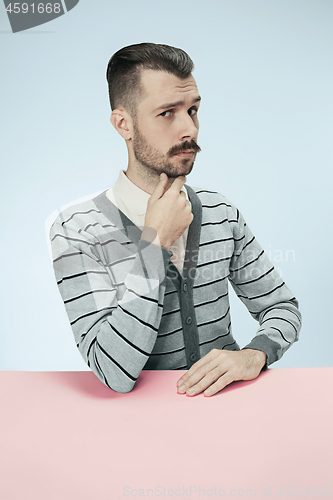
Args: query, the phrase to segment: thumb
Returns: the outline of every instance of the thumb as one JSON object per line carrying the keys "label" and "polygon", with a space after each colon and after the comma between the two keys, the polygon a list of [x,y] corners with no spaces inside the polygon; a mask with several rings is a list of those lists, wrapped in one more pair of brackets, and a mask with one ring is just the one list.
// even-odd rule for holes
{"label": "thumb", "polygon": [[168,176],[164,173],[163,172],[160,176],[160,179],[155,188],[155,189],[152,194],[151,197],[153,200],[156,200],[162,197],[165,191],[165,189],[167,185],[168,180]]}

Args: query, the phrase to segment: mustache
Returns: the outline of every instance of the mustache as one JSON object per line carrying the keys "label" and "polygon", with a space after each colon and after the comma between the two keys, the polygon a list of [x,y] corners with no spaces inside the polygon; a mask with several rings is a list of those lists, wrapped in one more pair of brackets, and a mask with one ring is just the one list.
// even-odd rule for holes
{"label": "mustache", "polygon": [[182,143],[179,145],[173,146],[169,151],[169,156],[173,156],[173,155],[183,151],[189,150],[193,150],[195,154],[196,153],[200,152],[201,150],[200,146],[192,139],[191,141],[186,141]]}

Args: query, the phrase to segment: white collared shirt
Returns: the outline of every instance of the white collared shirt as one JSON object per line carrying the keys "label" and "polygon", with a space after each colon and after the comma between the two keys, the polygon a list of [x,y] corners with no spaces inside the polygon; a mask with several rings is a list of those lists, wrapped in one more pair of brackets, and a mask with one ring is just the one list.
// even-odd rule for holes
{"label": "white collared shirt", "polygon": [[[107,191],[106,195],[110,201],[130,219],[134,224],[142,229],[144,224],[148,201],[151,195],[134,184],[126,175],[125,171],[121,170],[120,171],[118,179],[114,185]],[[188,231],[188,227],[184,232],[168,249],[174,253],[170,258],[181,274],[183,269],[184,259],[187,241]],[[185,194],[188,201],[188,195],[185,187],[180,188]]]}

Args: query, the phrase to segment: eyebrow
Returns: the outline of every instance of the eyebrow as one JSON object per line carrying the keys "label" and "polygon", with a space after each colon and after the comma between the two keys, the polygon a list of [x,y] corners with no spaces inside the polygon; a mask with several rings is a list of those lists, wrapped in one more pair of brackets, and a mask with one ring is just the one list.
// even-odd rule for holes
{"label": "eyebrow", "polygon": [[[185,101],[178,101],[176,102],[164,104],[155,109],[155,111],[161,110],[169,108],[172,108],[186,104],[185,103]],[[201,97],[199,95],[197,98],[193,100],[192,105],[196,103],[201,101]]]}

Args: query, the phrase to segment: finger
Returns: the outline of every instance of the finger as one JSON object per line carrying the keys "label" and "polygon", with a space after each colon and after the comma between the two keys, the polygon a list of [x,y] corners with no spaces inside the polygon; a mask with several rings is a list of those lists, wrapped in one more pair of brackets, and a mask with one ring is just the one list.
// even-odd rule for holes
{"label": "finger", "polygon": [[233,376],[231,372],[227,372],[222,376],[217,380],[217,381],[207,388],[204,392],[204,396],[210,397],[217,393],[223,389],[228,385],[236,380],[234,376]]}
{"label": "finger", "polygon": [[196,383],[187,389],[186,392],[187,395],[193,396],[200,393],[209,387],[217,381],[223,374],[219,366],[216,366],[207,372],[205,376],[197,383]]}
{"label": "finger", "polygon": [[166,187],[168,183],[168,176],[164,173],[162,173],[158,182],[152,194],[149,199],[153,201],[158,199],[162,197],[165,191]]}
{"label": "finger", "polygon": [[180,192],[183,186],[186,181],[186,177],[184,176],[178,176],[173,182],[169,189],[169,191],[175,191]]}
{"label": "finger", "polygon": [[223,351],[216,349],[212,349],[209,353],[204,356],[194,364],[192,366],[181,378],[181,379],[177,381],[177,385],[180,386],[189,381],[189,380],[196,371],[218,356]]}
{"label": "finger", "polygon": [[204,391],[204,395],[214,395],[225,387],[229,384],[236,380],[238,380],[235,375],[232,371],[228,370],[225,373],[219,374],[219,369],[217,368],[211,372],[203,379],[197,384],[187,391],[186,394],[190,396],[193,396],[200,393]]}
{"label": "finger", "polygon": [[[178,386],[178,393],[187,393],[192,387],[200,388],[200,392],[222,375],[226,368],[225,369],[217,359],[213,359],[193,372],[191,376],[184,382]],[[210,382],[207,386],[207,381],[207,380]]]}
{"label": "finger", "polygon": [[192,213],[192,208],[191,204],[187,199],[186,201],[186,206],[188,206],[190,212]]}

